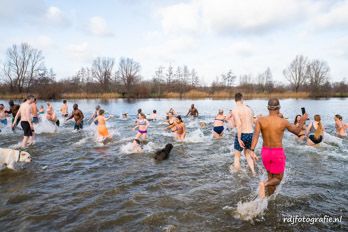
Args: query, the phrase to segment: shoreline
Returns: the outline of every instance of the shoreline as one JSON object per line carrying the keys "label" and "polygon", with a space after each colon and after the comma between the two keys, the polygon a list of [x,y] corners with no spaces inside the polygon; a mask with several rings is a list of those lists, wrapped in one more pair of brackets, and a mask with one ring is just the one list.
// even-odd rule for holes
{"label": "shoreline", "polygon": [[[215,92],[212,94],[201,91],[191,91],[186,93],[184,93],[180,98],[180,94],[171,92],[164,94],[160,97],[156,96],[140,97],[123,97],[117,93],[69,93],[63,94],[56,98],[46,99],[48,98],[40,98],[40,95],[34,93],[35,96],[39,95],[37,98],[43,100],[51,100],[74,99],[134,99],[134,100],[141,99],[211,99],[215,100],[230,99],[234,99],[234,92],[229,92],[223,91],[219,92]],[[275,97],[281,99],[287,99],[291,98],[300,99],[311,99],[334,98],[348,98],[348,93],[330,93],[313,96],[308,92],[284,92],[282,93],[243,93],[245,99],[268,99],[271,97]],[[28,93],[23,93],[21,94],[0,94],[0,99],[5,100],[9,100],[11,99],[16,100],[25,99]]]}

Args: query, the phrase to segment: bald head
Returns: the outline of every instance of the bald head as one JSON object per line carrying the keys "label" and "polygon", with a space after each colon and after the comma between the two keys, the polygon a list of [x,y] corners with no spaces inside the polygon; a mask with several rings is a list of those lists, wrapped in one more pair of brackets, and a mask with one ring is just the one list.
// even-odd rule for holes
{"label": "bald head", "polygon": [[268,105],[268,110],[279,110],[280,108],[280,106],[279,99],[275,98],[271,98],[270,100],[269,98]]}

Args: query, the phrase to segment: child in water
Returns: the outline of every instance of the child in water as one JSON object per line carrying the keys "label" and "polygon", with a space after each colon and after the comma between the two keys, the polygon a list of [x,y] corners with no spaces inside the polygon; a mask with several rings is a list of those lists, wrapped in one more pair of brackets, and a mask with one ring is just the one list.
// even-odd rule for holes
{"label": "child in water", "polygon": [[101,109],[98,111],[98,115],[94,120],[94,122],[97,122],[98,140],[103,142],[107,139],[111,139],[112,137],[109,133],[107,128],[106,125],[106,121],[110,119],[111,117],[106,118],[104,115],[105,111]]}
{"label": "child in water", "polygon": [[40,116],[41,115],[45,114],[44,106],[42,105],[41,104],[39,111]]}

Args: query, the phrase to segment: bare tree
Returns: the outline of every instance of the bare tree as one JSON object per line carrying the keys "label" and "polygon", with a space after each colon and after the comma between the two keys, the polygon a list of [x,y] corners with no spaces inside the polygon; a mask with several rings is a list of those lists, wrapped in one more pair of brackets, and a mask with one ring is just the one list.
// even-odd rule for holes
{"label": "bare tree", "polygon": [[39,75],[40,70],[44,69],[44,58],[41,51],[33,48],[27,43],[23,43],[18,46],[13,44],[12,47],[8,48],[6,55],[6,60],[3,65],[3,70],[5,82],[9,85],[12,91],[16,89],[20,94],[25,88],[29,89],[33,82]]}
{"label": "bare tree", "polygon": [[229,70],[228,72],[221,75],[223,82],[224,86],[228,87],[232,87],[234,82],[236,78],[237,77],[233,74],[232,70]]}
{"label": "bare tree", "polygon": [[97,80],[100,84],[102,87],[104,91],[108,91],[110,82],[111,82],[114,64],[114,59],[109,57],[98,57],[93,61],[92,68],[92,74],[93,78]]}
{"label": "bare tree", "polygon": [[316,60],[312,60],[308,65],[308,66],[307,70],[310,84],[312,89],[312,91],[316,91],[320,89],[321,86],[325,84],[328,80],[329,78],[328,74],[329,74],[330,69],[328,65],[325,61]]}
{"label": "bare tree", "polygon": [[153,82],[155,86],[157,89],[157,96],[161,96],[161,86],[164,80],[164,71],[163,73],[164,67],[160,66],[155,72],[154,76],[153,77]]}
{"label": "bare tree", "polygon": [[198,77],[197,73],[195,69],[192,69],[190,74],[191,76],[191,86],[194,87],[198,87],[200,85],[199,76]]}
{"label": "bare tree", "polygon": [[170,64],[169,66],[166,73],[166,79],[167,85],[170,85],[173,80],[174,76],[173,68]]}
{"label": "bare tree", "polygon": [[299,88],[305,84],[308,78],[308,74],[307,70],[308,66],[308,59],[302,55],[297,55],[295,58],[287,68],[283,70],[283,73],[285,77],[290,83],[294,88],[296,93],[298,92]]}
{"label": "bare tree", "polygon": [[139,81],[140,81],[140,73],[141,67],[139,63],[130,58],[121,58],[120,63],[119,61],[119,66],[117,74],[119,79],[120,79],[123,84],[125,88],[125,92],[129,94],[132,90],[133,86]]}

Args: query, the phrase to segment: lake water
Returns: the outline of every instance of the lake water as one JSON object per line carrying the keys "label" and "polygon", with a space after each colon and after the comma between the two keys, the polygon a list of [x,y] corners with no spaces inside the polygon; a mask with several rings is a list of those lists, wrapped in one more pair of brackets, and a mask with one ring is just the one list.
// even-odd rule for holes
{"label": "lake water", "polygon": [[[36,144],[28,149],[34,159],[32,163],[18,165],[17,171],[1,170],[0,175],[0,231],[235,231],[348,231],[348,177],[348,140],[336,138],[334,134],[334,114],[340,113],[348,122],[348,99],[302,100],[289,99],[281,101],[281,112],[292,121],[295,115],[301,113],[301,106],[305,107],[311,118],[318,112],[321,116],[327,133],[320,148],[313,148],[297,143],[292,135],[285,133],[284,145],[287,156],[286,172],[283,182],[275,197],[265,203],[255,202],[258,182],[265,177],[262,161],[258,162],[257,177],[252,177],[243,158],[241,173],[231,173],[229,167],[233,160],[233,131],[226,132],[224,138],[218,141],[211,139],[212,120],[220,107],[226,112],[235,106],[233,100],[205,100],[139,100],[135,101],[113,100],[109,101],[93,100],[85,100],[69,101],[70,107],[77,102],[87,118],[91,115],[95,106],[99,104],[109,112],[117,116],[106,123],[113,136],[113,142],[103,147],[95,139],[95,126],[90,126],[86,123],[83,131],[74,134],[72,122],[64,124],[55,133],[51,125],[43,123],[39,124]],[[130,143],[136,134],[131,129],[134,124],[136,109],[141,108],[148,114],[155,108],[161,116],[172,106],[181,114],[185,114],[192,102],[196,105],[201,115],[198,120],[184,119],[188,129],[187,142],[181,143],[175,142],[171,134],[164,131],[164,125],[160,121],[151,123],[149,130],[149,142],[144,148],[145,154],[131,154]],[[301,223],[294,225],[282,221],[285,216],[342,217],[342,223]],[[16,147],[22,136],[22,131],[18,130],[15,134],[7,127],[0,134],[0,148]],[[162,147],[169,142],[174,143],[174,148],[169,159],[158,163],[152,157],[155,150]],[[254,109],[255,114],[267,114],[266,100],[249,100],[245,102]],[[122,112],[128,112],[132,119],[126,121],[119,118]],[[204,129],[199,129],[198,121],[206,121],[209,125]],[[61,102],[53,102],[57,114]],[[256,149],[259,156],[262,140]],[[38,106],[45,103],[39,101]]]}

